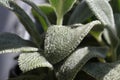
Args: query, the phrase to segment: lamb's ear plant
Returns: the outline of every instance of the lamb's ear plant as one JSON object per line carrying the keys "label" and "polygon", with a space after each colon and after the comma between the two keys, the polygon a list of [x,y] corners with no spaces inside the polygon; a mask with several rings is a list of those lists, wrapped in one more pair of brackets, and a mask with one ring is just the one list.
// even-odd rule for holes
{"label": "lamb's ear plant", "polygon": [[[120,80],[120,72],[119,74],[120,69],[119,67],[120,63],[119,58],[120,60],[119,53],[119,41],[120,35],[119,37],[120,15],[119,13],[120,9],[120,3],[117,2],[117,0],[49,0],[49,4],[40,5],[36,5],[32,0],[20,0],[30,6],[31,6],[31,11],[33,16],[35,20],[35,22],[32,21],[32,20],[22,8],[13,0],[0,0],[0,5],[1,5],[7,8],[15,13],[18,18],[30,35],[32,39],[32,41],[28,40],[25,40],[21,38],[17,35],[10,33],[4,33],[0,34],[0,54],[11,53],[20,53],[17,60],[18,60],[18,63],[19,69],[23,72],[18,75],[19,76],[12,78],[10,76],[10,80],[86,80],[88,76],[89,77],[93,78],[93,80]],[[44,31],[38,32],[40,31],[36,28],[39,27]],[[36,26],[36,23],[40,25],[42,26]]]}

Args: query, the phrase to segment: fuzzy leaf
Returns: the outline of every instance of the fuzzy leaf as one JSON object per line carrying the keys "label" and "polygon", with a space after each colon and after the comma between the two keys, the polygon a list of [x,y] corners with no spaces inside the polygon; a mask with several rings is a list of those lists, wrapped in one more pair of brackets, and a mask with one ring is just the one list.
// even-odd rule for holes
{"label": "fuzzy leaf", "polygon": [[38,51],[38,49],[34,43],[30,41],[24,40],[18,36],[14,34],[10,33],[2,33],[4,34],[0,34],[0,54],[5,53],[16,53],[17,51],[17,53],[21,52],[25,53],[23,52],[33,52],[31,51],[35,52],[33,51]]}
{"label": "fuzzy leaf", "polygon": [[110,63],[88,63],[83,67],[83,71],[84,71],[98,80],[120,80],[120,61],[116,61],[118,62]]}
{"label": "fuzzy leaf", "polygon": [[10,9],[12,9],[12,7],[11,7],[9,2],[13,1],[15,0],[0,0],[0,5],[1,5]]}
{"label": "fuzzy leaf", "polygon": [[51,69],[52,71],[53,68],[51,64],[39,53],[37,52],[33,52],[35,53],[24,53],[20,54],[18,61],[20,69],[24,72],[25,72],[41,67],[47,67]]}
{"label": "fuzzy leaf", "polygon": [[65,13],[66,13],[71,9],[73,5],[77,0],[49,0],[50,3],[53,7],[55,9],[58,20],[57,24],[58,22],[58,24],[62,24],[62,19]]}
{"label": "fuzzy leaf", "polygon": [[21,0],[23,1],[31,6],[34,10],[39,16],[39,17],[41,20],[39,21],[43,21],[41,23],[44,29],[45,32],[47,29],[51,24],[48,19],[46,15],[42,12],[40,8],[35,5],[32,1],[28,0]]}
{"label": "fuzzy leaf", "polygon": [[59,80],[74,80],[74,79],[77,74],[81,69],[86,62],[87,64],[87,61],[94,57],[100,57],[104,58],[107,50],[105,49],[107,48],[98,48],[94,47],[96,48],[88,47],[83,48],[79,49],[74,52],[72,52],[74,53],[70,55],[65,62],[61,67],[57,75],[58,79]]}
{"label": "fuzzy leaf", "polygon": [[85,25],[77,27],[78,28],[72,28],[65,26],[54,25],[48,28],[48,29],[45,40],[45,55],[48,60],[52,63],[53,63],[53,64],[58,62],[60,61],[69,55],[81,42],[84,38],[89,32],[93,26],[100,24],[102,24],[98,21],[95,21],[91,22]]}
{"label": "fuzzy leaf", "polygon": [[118,41],[117,32],[115,26],[114,18],[112,9],[108,1],[104,0],[85,0],[88,5],[89,6],[91,10],[94,14],[102,23],[105,27],[103,33],[104,39],[109,46],[110,46],[111,50],[111,52],[107,55],[109,55],[108,58],[110,58],[111,61],[115,61],[116,59],[116,49],[118,45]]}
{"label": "fuzzy leaf", "polygon": [[81,1],[75,9],[70,17],[69,22],[68,20],[68,24],[82,23],[84,21],[93,15],[92,12],[87,5],[84,0],[82,1]]}
{"label": "fuzzy leaf", "polygon": [[109,26],[115,33],[115,24],[114,20],[113,13],[112,9],[109,3],[107,2],[109,1],[103,0],[85,0],[88,5],[97,18],[106,26]]}

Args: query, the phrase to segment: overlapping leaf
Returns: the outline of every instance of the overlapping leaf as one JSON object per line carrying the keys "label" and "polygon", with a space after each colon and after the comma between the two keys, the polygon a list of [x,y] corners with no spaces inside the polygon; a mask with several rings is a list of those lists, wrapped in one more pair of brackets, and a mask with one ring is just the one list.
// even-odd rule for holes
{"label": "overlapping leaf", "polygon": [[73,80],[78,72],[79,72],[85,63],[89,60],[94,57],[100,57],[104,58],[107,50],[104,48],[92,48],[87,47],[79,49],[69,56],[68,58],[62,66],[59,71],[57,75],[58,79],[59,80]]}
{"label": "overlapping leaf", "polygon": [[22,71],[25,72],[38,68],[43,67],[47,67],[51,69],[52,71],[53,68],[51,64],[39,53],[37,52],[33,52],[35,53],[24,53],[20,54],[18,61],[19,66]]}
{"label": "overlapping leaf", "polygon": [[85,25],[77,27],[78,28],[72,28],[64,26],[54,25],[48,28],[48,29],[45,40],[45,55],[50,62],[54,64],[55,63],[59,62],[60,61],[70,54],[80,43],[89,32],[93,26],[100,24],[102,24],[98,21],[95,21],[91,22]]}
{"label": "overlapping leaf", "polygon": [[10,53],[14,52],[12,53],[16,52],[14,53],[18,52],[16,53],[21,52],[31,52],[38,51],[38,49],[34,43],[30,41],[24,40],[18,36],[14,34],[10,33],[2,33],[4,34],[0,34],[0,54],[5,53]]}
{"label": "overlapping leaf", "polygon": [[[110,63],[87,63],[83,68],[84,71],[88,73],[88,74],[92,76],[98,80],[120,80],[120,61],[116,61],[118,62]],[[93,67],[94,65],[94,69]]]}

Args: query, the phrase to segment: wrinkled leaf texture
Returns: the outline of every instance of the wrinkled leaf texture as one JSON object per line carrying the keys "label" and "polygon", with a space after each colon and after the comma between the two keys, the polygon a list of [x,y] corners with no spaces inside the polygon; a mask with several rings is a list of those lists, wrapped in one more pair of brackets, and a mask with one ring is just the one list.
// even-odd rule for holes
{"label": "wrinkled leaf texture", "polygon": [[82,26],[78,26],[77,28],[72,28],[65,26],[54,25],[48,28],[46,35],[45,42],[45,54],[44,54],[49,61],[54,64],[60,61],[69,55],[81,42],[84,38],[95,25],[102,24],[98,21],[94,21],[92,22],[91,22],[87,24]]}
{"label": "wrinkled leaf texture", "polygon": [[106,48],[101,48],[93,47],[95,48],[91,47],[83,47],[85,48],[81,48],[77,50],[70,55],[61,67],[57,75],[58,79],[59,80],[73,80],[77,74],[81,69],[84,65],[86,62],[87,64],[87,61],[94,57],[105,58],[105,57],[107,50]]}

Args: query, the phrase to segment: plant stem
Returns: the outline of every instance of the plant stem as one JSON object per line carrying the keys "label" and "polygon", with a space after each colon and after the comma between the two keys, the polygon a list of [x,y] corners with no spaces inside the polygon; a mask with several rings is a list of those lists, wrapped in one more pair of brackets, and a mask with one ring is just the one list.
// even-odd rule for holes
{"label": "plant stem", "polygon": [[62,25],[63,23],[63,16],[57,16],[57,25]]}

